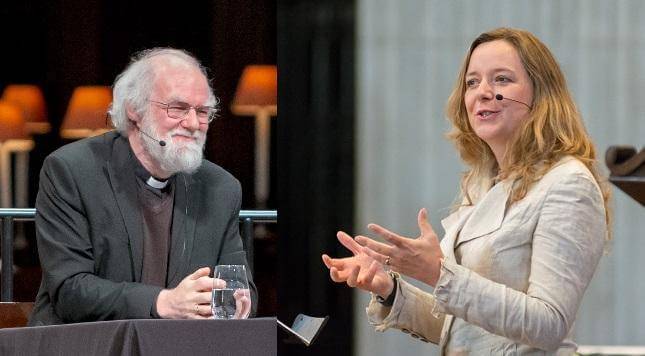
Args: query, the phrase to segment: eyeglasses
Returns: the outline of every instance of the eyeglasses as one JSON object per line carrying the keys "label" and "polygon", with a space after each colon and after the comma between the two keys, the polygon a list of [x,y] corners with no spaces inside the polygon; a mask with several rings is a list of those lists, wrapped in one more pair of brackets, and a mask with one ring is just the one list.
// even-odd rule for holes
{"label": "eyeglasses", "polygon": [[178,120],[184,120],[188,114],[191,108],[195,110],[196,116],[199,122],[203,124],[207,124],[213,121],[215,117],[216,109],[211,106],[192,106],[186,103],[179,102],[171,103],[165,103],[152,100],[148,100],[151,102],[159,105],[166,108],[167,113],[168,117]]}

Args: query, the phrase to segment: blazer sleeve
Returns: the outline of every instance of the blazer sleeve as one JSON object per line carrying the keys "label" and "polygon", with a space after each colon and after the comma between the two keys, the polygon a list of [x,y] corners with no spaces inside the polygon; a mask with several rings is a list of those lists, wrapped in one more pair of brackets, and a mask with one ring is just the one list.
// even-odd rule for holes
{"label": "blazer sleeve", "polygon": [[529,284],[526,292],[518,291],[485,278],[470,270],[451,261],[445,260],[434,293],[438,311],[451,314],[488,331],[531,346],[546,350],[556,350],[572,327],[580,302],[601,257],[607,230],[603,199],[595,182],[588,175],[572,174],[563,177],[549,188],[543,201],[538,220],[533,236],[530,266]]}
{"label": "blazer sleeve", "polygon": [[55,313],[65,322],[76,322],[117,319],[150,318],[152,309],[161,288],[132,282],[114,282],[98,277],[95,273],[95,263],[91,238],[91,229],[79,191],[77,179],[70,168],[71,164],[59,157],[50,156],[45,160],[40,176],[40,186],[36,201],[36,231],[39,255],[43,271],[43,282]]}
{"label": "blazer sleeve", "polygon": [[434,296],[412,285],[398,277],[397,288],[393,305],[391,307],[387,307],[378,302],[373,294],[369,304],[366,310],[369,321],[371,325],[375,326],[377,331],[384,331],[389,328],[395,328],[400,330],[405,333],[409,333],[413,338],[418,338],[422,341],[438,344],[443,324],[445,318],[445,314],[437,314],[431,312],[435,307],[435,301]]}
{"label": "blazer sleeve", "polygon": [[258,298],[257,288],[254,283],[252,273],[249,267],[246,256],[246,251],[244,250],[242,240],[239,233],[239,216],[242,198],[240,183],[235,179],[235,189],[233,189],[233,197],[230,198],[233,203],[233,209],[230,209],[231,213],[229,217],[220,250],[221,252],[218,260],[218,264],[236,264],[245,265],[251,296],[252,304],[252,308],[250,313],[250,317],[255,316],[257,310]]}

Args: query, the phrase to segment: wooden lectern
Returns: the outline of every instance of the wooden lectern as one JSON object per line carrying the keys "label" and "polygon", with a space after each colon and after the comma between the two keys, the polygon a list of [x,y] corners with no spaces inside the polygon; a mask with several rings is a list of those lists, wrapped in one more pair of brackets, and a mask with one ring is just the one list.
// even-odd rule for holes
{"label": "wooden lectern", "polygon": [[607,149],[605,160],[610,172],[609,181],[625,192],[645,207],[645,148],[643,148],[637,153],[635,148],[628,146],[612,146]]}

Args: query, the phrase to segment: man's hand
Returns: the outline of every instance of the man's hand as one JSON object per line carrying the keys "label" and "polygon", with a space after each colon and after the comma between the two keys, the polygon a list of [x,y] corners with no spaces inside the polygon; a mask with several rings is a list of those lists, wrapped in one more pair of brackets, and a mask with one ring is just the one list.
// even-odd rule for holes
{"label": "man's hand", "polygon": [[251,309],[251,298],[249,289],[237,289],[234,293],[234,297],[236,305],[236,310],[233,319],[245,319],[249,316]]}
{"label": "man's hand", "polygon": [[176,288],[172,289],[163,289],[158,296],[156,305],[158,314],[163,318],[170,319],[207,319],[212,317],[211,303],[212,289],[219,286],[217,283],[221,283],[221,289],[225,285],[224,281],[217,279],[209,278],[210,271],[210,267],[204,267],[197,270],[193,273],[182,280]]}

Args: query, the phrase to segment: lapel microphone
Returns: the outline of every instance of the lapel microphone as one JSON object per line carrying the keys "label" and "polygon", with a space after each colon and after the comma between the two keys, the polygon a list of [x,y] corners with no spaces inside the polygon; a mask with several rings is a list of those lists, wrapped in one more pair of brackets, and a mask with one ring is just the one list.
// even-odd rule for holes
{"label": "lapel microphone", "polygon": [[495,98],[500,101],[505,99],[508,100],[519,103],[523,105],[524,105],[530,109],[532,109],[532,107],[527,104],[523,102],[506,97],[505,97],[501,94],[497,94],[496,93]]}
{"label": "lapel microphone", "polygon": [[143,135],[152,140],[158,142],[158,144],[162,147],[166,146],[166,142],[164,140],[160,140],[155,138],[143,131],[136,125],[137,128]]}

